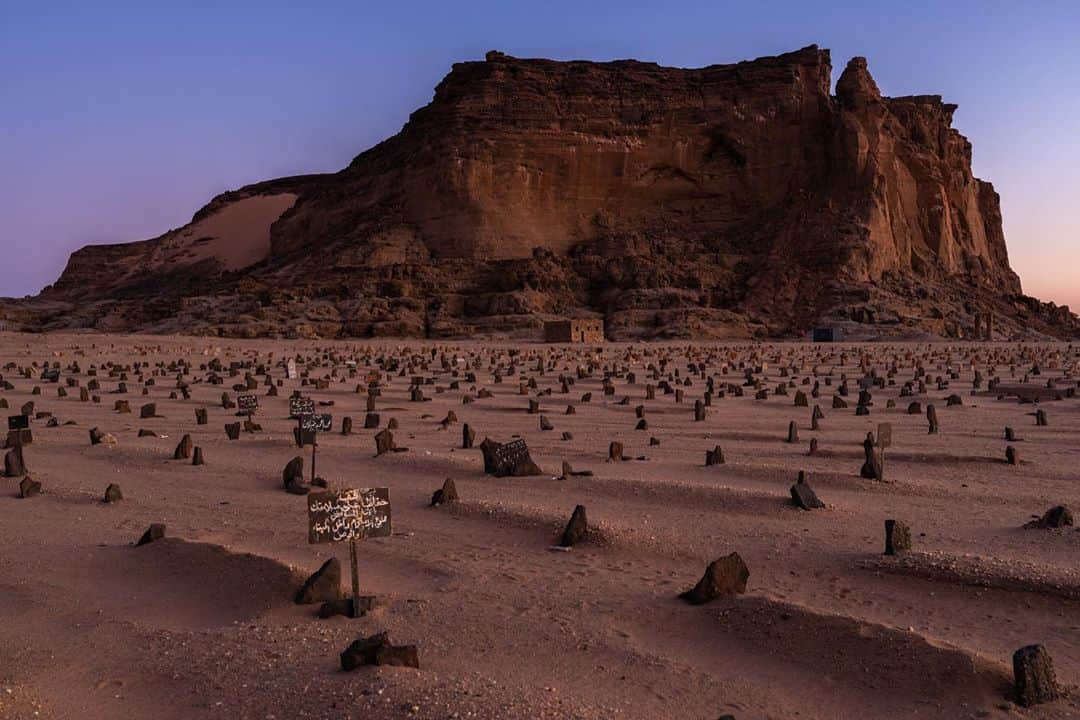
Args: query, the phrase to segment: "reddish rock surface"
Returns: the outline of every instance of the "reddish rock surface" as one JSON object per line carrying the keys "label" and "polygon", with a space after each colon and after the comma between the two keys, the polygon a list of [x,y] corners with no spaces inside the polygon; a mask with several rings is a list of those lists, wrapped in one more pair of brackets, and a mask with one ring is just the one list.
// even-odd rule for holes
{"label": "reddish rock surface", "polygon": [[304,337],[407,335],[445,337],[492,333],[539,337],[542,320],[559,315],[605,317],[609,338],[786,336],[800,334],[817,324],[842,325],[850,336],[972,336],[977,313],[994,315],[994,338],[1080,335],[1080,322],[1070,311],[1022,295],[1019,279],[1009,266],[997,192],[971,173],[971,144],[950,125],[955,107],[937,96],[883,97],[862,58],[852,58],[830,95],[830,52],[811,46],[785,55],[698,69],[676,69],[635,61],[600,63],[517,59],[492,51],[484,61],[457,64],[398,134],[363,153],[337,174],[277,179],[220,195],[196,214],[189,226],[141,243],[87,247],[73,254],[60,280],[35,299],[0,305],[9,327]]}

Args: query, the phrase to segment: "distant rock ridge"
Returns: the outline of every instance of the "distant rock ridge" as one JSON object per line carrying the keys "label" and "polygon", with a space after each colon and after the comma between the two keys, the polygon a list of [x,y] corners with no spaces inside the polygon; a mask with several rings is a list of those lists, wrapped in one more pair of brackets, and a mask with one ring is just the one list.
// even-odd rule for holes
{"label": "distant rock ridge", "polygon": [[1080,320],[1066,309],[1025,297],[1008,260],[998,195],[990,184],[972,176],[970,143],[950,125],[956,107],[934,96],[882,97],[863,57],[851,59],[830,95],[830,53],[813,45],[791,53],[727,65],[682,70],[631,60],[598,62],[519,59],[491,51],[483,61],[457,63],[437,87],[431,103],[413,113],[401,132],[359,155],[339,173],[276,179],[220,195],[197,213],[189,225],[149,241],[84,248],[73,254],[61,278],[34,300],[6,302],[0,309],[10,325],[32,329],[88,328],[244,336],[337,337],[393,336],[456,337],[495,334],[538,338],[542,319],[559,316],[604,316],[610,338],[798,336],[818,324],[843,325],[853,337],[973,337],[980,318],[994,316],[993,338],[1080,335]]}

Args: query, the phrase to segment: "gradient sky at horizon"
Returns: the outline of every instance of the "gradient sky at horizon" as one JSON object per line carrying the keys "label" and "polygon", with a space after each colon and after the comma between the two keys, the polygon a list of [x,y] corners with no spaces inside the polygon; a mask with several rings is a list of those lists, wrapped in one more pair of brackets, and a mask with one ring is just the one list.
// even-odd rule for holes
{"label": "gradient sky at horizon", "polygon": [[481,58],[491,48],[522,57],[606,60],[631,57],[671,66],[695,67],[781,53],[814,43],[832,50],[834,81],[850,57],[862,54],[885,95],[938,94],[960,106],[953,123],[973,142],[975,174],[994,183],[1001,196],[1010,259],[1029,294],[1080,309],[1080,244],[1076,207],[1080,186],[1080,19],[1079,2],[907,2],[883,9],[865,1],[749,3],[611,0],[591,2],[429,2],[393,3],[191,2],[159,7],[143,2],[18,3],[0,0],[0,286],[0,297],[35,293],[59,275],[70,252],[84,245],[146,239],[188,222],[195,211],[218,192],[274,176],[339,170],[361,151],[401,129],[410,112],[430,101],[434,87],[456,61]]}

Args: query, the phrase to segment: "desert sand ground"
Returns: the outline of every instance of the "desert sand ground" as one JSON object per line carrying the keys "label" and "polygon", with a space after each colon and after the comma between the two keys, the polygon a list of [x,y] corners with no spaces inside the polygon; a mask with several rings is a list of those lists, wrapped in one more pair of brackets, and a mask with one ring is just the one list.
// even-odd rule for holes
{"label": "desert sand ground", "polygon": [[[0,348],[8,415],[30,401],[60,422],[35,417],[24,459],[42,494],[19,499],[19,478],[0,478],[0,718],[279,718],[739,718],[1080,718],[1080,533],[1075,528],[1025,529],[1025,523],[1062,503],[1080,511],[1080,400],[1060,396],[1076,385],[1078,350],[1064,345],[622,345],[578,347],[496,343],[235,341],[199,338],[2,334]],[[282,469],[294,456],[312,457],[294,445],[287,397],[298,389],[334,415],[333,431],[319,435],[317,473],[335,487],[389,487],[394,535],[360,542],[361,591],[379,598],[366,617],[317,619],[317,606],[292,603],[298,586],[330,556],[341,558],[348,588],[347,544],[308,544],[306,499],[283,490]],[[1068,697],[1029,709],[1010,702],[1013,651],[1034,642],[1046,646]],[[484,473],[480,449],[461,449],[463,422],[500,443],[524,437],[544,476],[497,478]],[[383,631],[396,643],[417,644],[421,668],[339,668],[339,654],[352,640]],[[735,551],[750,570],[746,593],[695,606],[679,600],[711,561]],[[261,363],[281,385],[275,398],[257,374],[261,431],[228,440],[223,426],[238,419],[220,400]],[[374,430],[363,429],[368,375],[381,355],[401,362],[383,378],[375,409],[407,451],[375,456]],[[715,396],[703,422],[695,422],[693,404],[705,391],[705,378],[687,368],[703,361],[718,391],[746,382],[740,363],[755,367],[769,398]],[[894,425],[883,482],[860,478],[864,438],[884,421]],[[873,389],[869,416],[856,416],[861,351],[882,378],[895,362],[893,384]],[[568,552],[551,551],[576,504],[586,506],[591,534]],[[883,557],[885,519],[909,523],[914,545],[905,556]],[[807,512],[791,505],[789,489],[801,469],[827,508]],[[1038,366],[1026,388],[1057,384],[1037,405],[997,397]],[[681,403],[662,391],[645,400],[650,369],[668,360],[658,378],[690,382]],[[299,372],[332,380],[324,390],[285,377],[284,358],[300,356]],[[181,357],[190,360],[190,399],[176,398],[178,373],[166,366]],[[460,503],[430,508],[431,495],[449,477],[456,482]],[[184,433],[205,453],[205,466],[172,457]],[[926,368],[927,393],[899,397],[918,360]],[[930,436],[925,414],[908,415],[910,401],[936,405],[941,433]],[[100,402],[81,402],[69,376],[85,387],[95,366]],[[165,523],[166,539],[133,547],[150,523]],[[820,397],[794,407],[805,378],[820,381]],[[409,401],[411,376],[434,379],[422,389],[429,402]],[[832,409],[832,399],[846,373],[848,409]],[[610,441],[622,441],[628,461],[607,462]],[[559,479],[563,460],[594,476]],[[720,445],[726,464],[705,467],[705,452]],[[223,385],[208,383],[213,358],[224,363]],[[44,362],[60,364],[59,383],[40,378]],[[114,435],[118,443],[89,444],[90,428]],[[535,399],[554,430],[542,431],[528,400]],[[102,503],[107,484],[120,484],[123,501]],[[615,372],[613,396],[602,392],[605,367]],[[815,403],[825,413],[819,431],[809,430]],[[637,405],[644,405],[648,429],[635,431]],[[140,419],[140,405],[152,401],[159,417]],[[1006,444],[1017,448],[1020,465],[1005,463]],[[466,364],[477,360],[476,383],[465,381]],[[786,442],[791,420],[798,422],[799,442]],[[132,415],[114,412],[116,400],[129,400]],[[355,421],[353,435],[339,433],[345,415]],[[206,408],[210,423],[196,426],[195,409]],[[1036,427],[1034,410],[1045,409],[1049,424]],[[982,391],[972,392],[975,367],[983,374]],[[462,402],[483,387],[494,397]],[[592,361],[592,374],[577,380],[578,367]],[[565,395],[558,376],[577,379]],[[124,367],[128,393],[116,394]],[[229,375],[235,361],[254,363]],[[449,410],[460,422],[442,427]]]}

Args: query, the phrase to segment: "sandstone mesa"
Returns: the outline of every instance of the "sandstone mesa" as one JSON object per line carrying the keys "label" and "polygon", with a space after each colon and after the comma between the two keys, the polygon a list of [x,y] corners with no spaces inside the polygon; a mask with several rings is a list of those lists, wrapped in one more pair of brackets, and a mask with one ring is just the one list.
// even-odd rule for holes
{"label": "sandstone mesa", "polygon": [[784,55],[697,69],[676,69],[633,60],[598,62],[519,59],[491,51],[483,61],[458,63],[437,87],[431,103],[413,113],[401,132],[364,152],[338,173],[279,178],[222,194],[198,211],[188,225],[143,242],[83,247],[72,255],[61,277],[34,299],[0,301],[0,319],[9,329],[130,331],[256,337],[539,337],[543,320],[557,317],[603,317],[610,339],[796,337],[821,324],[841,326],[851,337],[975,337],[977,317],[994,317],[993,340],[1080,336],[1080,320],[1067,309],[1026,296],[1008,260],[998,196],[991,184],[972,176],[970,142],[950,125],[956,107],[933,95],[885,98],[860,57],[852,58],[830,94],[830,51],[811,46]]}

